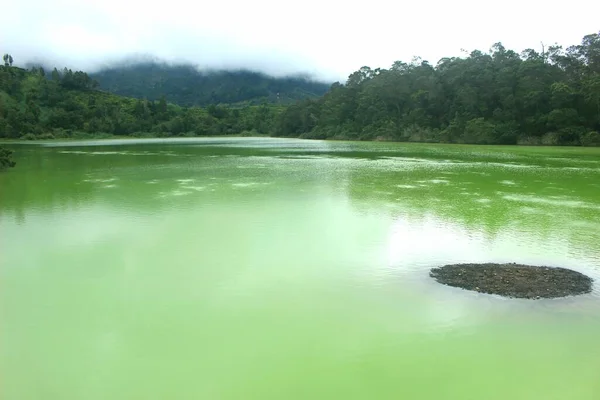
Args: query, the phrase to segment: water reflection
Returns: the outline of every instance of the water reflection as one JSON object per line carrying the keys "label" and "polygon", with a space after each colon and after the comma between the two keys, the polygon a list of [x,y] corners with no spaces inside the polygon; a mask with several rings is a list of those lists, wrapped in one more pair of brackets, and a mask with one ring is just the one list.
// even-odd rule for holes
{"label": "water reflection", "polygon": [[[599,288],[589,296],[541,301],[510,300],[439,285],[427,276],[430,267],[451,262],[480,261],[517,261],[598,271],[598,212],[597,170],[561,170],[560,165],[593,165],[586,155],[556,149],[557,161],[537,157],[538,150],[355,143],[222,140],[205,142],[198,140],[174,143],[81,146],[20,148],[18,168],[0,176],[1,280],[2,357],[6,383],[0,389],[5,398],[41,398],[52,392],[61,398],[154,398],[158,393],[168,398],[288,398],[293,385],[321,387],[317,397],[367,398],[376,392],[387,398],[447,398],[453,387],[457,399],[493,386],[499,390],[485,393],[494,399],[517,398],[533,388],[543,397],[572,393],[574,387],[593,393],[600,357],[595,342],[600,332]],[[562,392],[551,386],[556,381],[566,384]],[[503,386],[498,377],[512,382]]]}

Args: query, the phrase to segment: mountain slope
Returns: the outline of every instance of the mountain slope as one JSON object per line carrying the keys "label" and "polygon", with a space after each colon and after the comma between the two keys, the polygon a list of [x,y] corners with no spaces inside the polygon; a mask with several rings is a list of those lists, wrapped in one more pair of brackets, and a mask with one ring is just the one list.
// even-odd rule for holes
{"label": "mountain slope", "polygon": [[[237,134],[271,134],[277,117],[285,107],[274,105],[247,106],[234,108],[217,105],[211,105],[205,108],[195,107],[189,108],[167,103],[164,99],[153,101],[124,97],[96,89],[96,82],[82,71],[73,72],[66,69],[61,72],[55,69],[48,75],[43,68],[24,69],[17,67],[0,65],[0,138],[49,139],[102,134],[148,136],[197,136]],[[8,163],[3,161],[8,154],[0,152],[0,166]]]}
{"label": "mountain slope", "polygon": [[153,62],[143,62],[134,64],[117,66],[104,69],[91,75],[92,78],[98,81],[101,89],[124,96],[157,100],[164,95],[167,101],[184,106],[202,106],[212,104],[231,104],[242,103],[259,104],[265,101],[272,103],[288,104],[298,100],[318,97],[324,94],[329,88],[328,84],[312,81],[303,77],[274,78],[260,73],[242,70],[236,71],[219,71],[202,73],[191,65],[170,65]]}

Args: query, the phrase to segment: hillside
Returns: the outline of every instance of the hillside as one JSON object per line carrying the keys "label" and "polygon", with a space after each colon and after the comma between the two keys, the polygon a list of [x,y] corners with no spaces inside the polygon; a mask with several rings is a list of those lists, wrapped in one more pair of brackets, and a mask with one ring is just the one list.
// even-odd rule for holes
{"label": "hillside", "polygon": [[259,104],[263,102],[288,104],[298,100],[318,97],[324,94],[329,88],[328,84],[312,81],[302,77],[275,78],[260,73],[242,70],[236,71],[224,71],[202,72],[190,65],[170,65],[153,62],[142,62],[144,63],[125,64],[104,69],[92,74],[92,78],[98,81],[101,89],[120,95],[151,100],[157,100],[164,96],[168,102],[186,106],[205,106],[211,104]]}
{"label": "hillside", "polygon": [[272,132],[274,124],[283,107],[275,105],[246,106],[234,108],[211,105],[205,108],[189,108],[167,103],[164,97],[157,101],[151,101],[124,97],[97,90],[97,83],[84,72],[65,69],[61,72],[55,69],[49,74],[42,68],[24,69],[6,65],[0,67],[0,138],[60,138],[89,135],[96,136],[102,134],[148,136],[191,136],[241,134],[245,132],[252,134],[266,134]]}
{"label": "hillside", "polygon": [[[0,67],[0,138],[39,137],[71,137],[78,133],[147,136],[193,136],[261,133],[282,137],[488,144],[568,145],[600,146],[600,33],[585,36],[580,44],[568,47],[550,46],[542,54],[530,49],[517,53],[496,42],[488,52],[475,50],[467,57],[443,58],[434,65],[419,59],[409,63],[397,61],[388,69],[364,67],[353,73],[344,84],[336,83],[321,97],[304,99],[288,105],[272,104],[250,105],[258,92],[233,90],[235,80],[262,82],[264,93],[273,93],[272,78],[245,72],[218,73],[210,79],[187,67],[168,68],[178,79],[164,80],[156,64],[147,64],[142,77],[156,79],[145,83],[134,77],[140,66],[130,68],[116,81],[145,92],[146,99],[125,97],[97,89],[98,83],[85,72],[55,69],[50,75],[41,68],[24,69],[13,67],[10,60]],[[223,84],[211,92],[212,101],[229,105],[210,104],[205,107],[187,107],[167,102],[170,88],[183,88],[190,97],[207,94],[193,87],[214,87],[220,79]],[[278,80],[292,85],[293,78]]]}

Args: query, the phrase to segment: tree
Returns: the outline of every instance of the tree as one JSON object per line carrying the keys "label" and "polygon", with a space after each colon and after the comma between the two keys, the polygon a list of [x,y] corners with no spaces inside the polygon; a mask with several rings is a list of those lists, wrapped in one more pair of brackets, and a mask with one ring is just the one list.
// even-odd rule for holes
{"label": "tree", "polygon": [[[275,93],[287,94],[294,80],[273,80],[251,73],[224,73],[217,78],[181,68],[166,84],[148,68],[143,75],[157,78],[144,86],[155,98],[148,100],[126,98],[95,89],[97,82],[83,71],[53,69],[51,80],[44,79],[42,68],[25,69],[0,67],[0,137],[17,138],[23,135],[34,138],[46,134],[65,137],[77,131],[130,135],[219,135],[249,132],[307,138],[376,139],[435,142],[499,144],[598,145],[600,128],[600,75],[599,66],[600,35],[585,35],[580,44],[563,49],[560,45],[547,46],[541,55],[533,49],[518,53],[496,42],[487,53],[475,50],[460,57],[445,57],[434,65],[417,57],[408,63],[397,60],[389,69],[363,67],[350,75],[346,83],[335,82],[321,98],[313,96],[288,106],[273,105],[268,97]],[[178,84],[180,88],[175,97],[192,102],[200,98],[214,103],[205,108],[180,106],[172,102],[169,91]],[[226,105],[249,96],[254,99],[262,96],[258,105],[242,104]],[[295,90],[303,90],[310,86],[305,82]],[[4,58],[9,67],[12,60],[7,53]]]}
{"label": "tree", "polygon": [[[487,53],[475,50],[462,57],[443,58],[434,66],[419,58],[414,58],[410,63],[395,61],[389,70],[363,67],[350,75],[345,85],[337,83],[320,99],[291,107],[279,116],[278,134],[312,137],[324,133],[326,137],[373,138],[380,136],[394,140],[439,141],[499,144],[531,143],[566,144],[575,145],[581,143],[595,143],[595,135],[587,132],[600,132],[600,34],[586,35],[580,45],[568,47],[565,52],[559,45],[544,46],[541,54],[531,48],[519,53],[508,49],[496,42]],[[318,109],[319,113],[311,113],[317,119],[309,125],[302,122],[309,109]]]}
{"label": "tree", "polygon": [[5,67],[12,66],[13,62],[13,57],[9,54],[4,54],[3,59]]}

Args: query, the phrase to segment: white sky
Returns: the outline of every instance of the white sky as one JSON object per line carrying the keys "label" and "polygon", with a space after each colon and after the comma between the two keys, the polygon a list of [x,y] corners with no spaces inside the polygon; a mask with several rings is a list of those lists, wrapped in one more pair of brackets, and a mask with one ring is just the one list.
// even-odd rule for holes
{"label": "white sky", "polygon": [[136,54],[151,55],[169,61],[188,61],[206,68],[249,68],[277,75],[296,73],[308,73],[327,80],[345,80],[349,74],[364,65],[387,68],[396,60],[409,61],[415,55],[435,63],[443,56],[461,56],[460,49],[487,51],[493,43],[500,41],[508,48],[520,51],[526,48],[541,49],[541,40],[547,45],[557,42],[565,47],[580,43],[582,36],[600,31],[600,1],[587,0],[555,1],[508,0],[491,2],[468,0],[393,1],[265,0],[173,0],[156,2],[152,0],[26,0],[5,2],[0,13],[0,53],[11,53],[18,65],[31,61],[45,61],[55,65],[90,71],[119,59]]}

